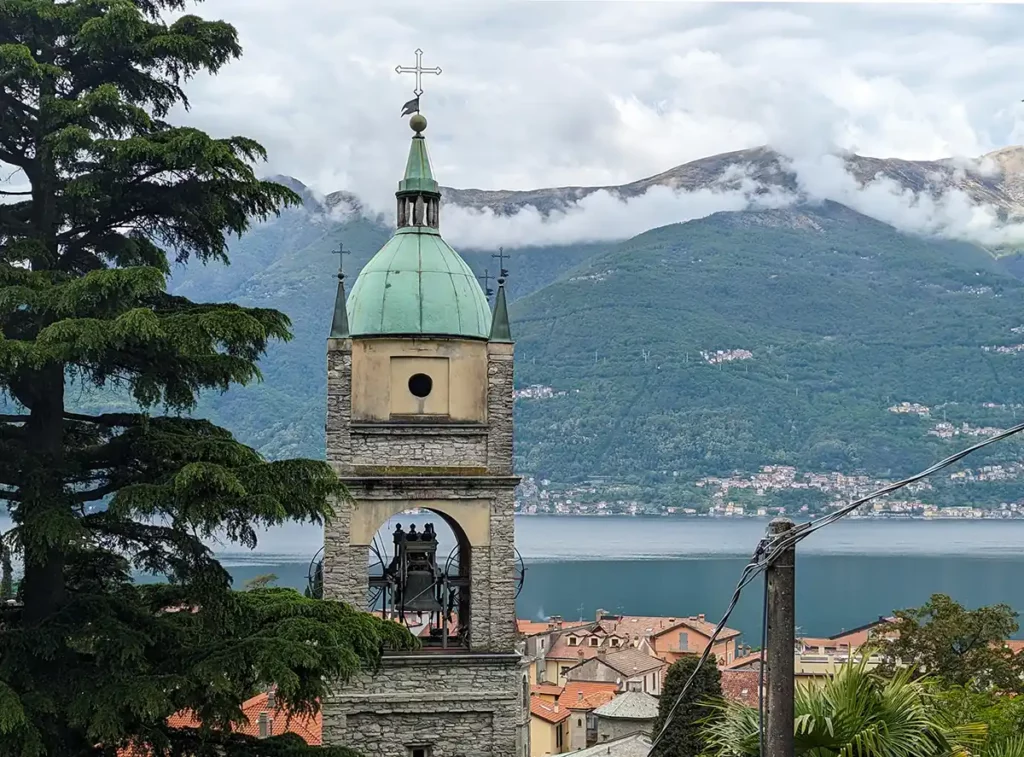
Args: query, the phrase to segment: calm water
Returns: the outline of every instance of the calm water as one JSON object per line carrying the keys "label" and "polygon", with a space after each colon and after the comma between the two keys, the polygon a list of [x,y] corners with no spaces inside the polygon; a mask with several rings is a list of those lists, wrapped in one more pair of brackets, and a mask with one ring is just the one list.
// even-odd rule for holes
{"label": "calm water", "polygon": [[[517,545],[527,565],[526,582],[519,599],[519,616],[539,619],[556,613],[567,618],[593,618],[598,608],[622,613],[671,616],[705,613],[710,621],[720,618],[739,574],[766,526],[765,521],[651,518],[521,517],[517,519]],[[797,565],[797,621],[804,635],[827,635],[865,623],[898,608],[920,605],[934,592],[947,593],[969,607],[1003,602],[1024,613],[1024,521],[858,521],[841,521],[800,543]],[[253,576],[274,572],[282,585],[304,588],[310,560],[322,543],[320,528],[292,525],[263,532],[255,553],[224,545],[213,545],[239,586]],[[748,642],[756,643],[760,634],[761,583],[754,583],[746,590],[729,625],[743,632]],[[450,547],[450,535],[440,531],[443,553]],[[427,516],[396,518],[407,526],[411,519],[422,524]],[[6,518],[0,516],[0,528],[7,528]]]}
{"label": "calm water", "polygon": [[[718,621],[745,562],[765,528],[765,521],[650,518],[521,517],[517,519],[517,545],[527,564],[526,582],[519,599],[519,616],[539,619],[555,613],[568,618],[593,618],[598,608],[626,613],[671,616],[703,613]],[[1024,521],[842,521],[806,539],[799,547],[797,567],[797,619],[801,634],[827,635],[865,623],[898,608],[920,605],[934,592],[946,593],[970,607],[1003,602],[1024,611]],[[258,554],[223,551],[223,557],[238,582],[262,573],[275,572],[283,585],[305,586],[309,558],[320,545],[320,531],[314,528],[292,526],[265,534]],[[744,594],[729,624],[755,643],[760,635],[761,583],[753,583]]]}

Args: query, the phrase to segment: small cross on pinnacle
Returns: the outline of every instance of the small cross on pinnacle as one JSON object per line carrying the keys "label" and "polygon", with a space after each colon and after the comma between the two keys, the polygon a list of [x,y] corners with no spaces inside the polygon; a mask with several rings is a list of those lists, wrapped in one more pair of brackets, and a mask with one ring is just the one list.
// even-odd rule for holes
{"label": "small cross on pinnacle", "polygon": [[343,242],[339,242],[337,249],[330,251],[339,256],[339,263],[338,276],[339,280],[344,279],[343,264],[343,256],[350,253],[351,251],[344,248]]}
{"label": "small cross on pinnacle", "polygon": [[413,91],[417,99],[423,94],[422,84],[422,74],[426,73],[431,74],[440,75],[442,71],[440,67],[426,68],[422,67],[422,58],[423,52],[420,48],[415,50],[416,62],[415,66],[397,66],[395,70],[398,74],[407,73],[411,73],[415,74],[415,87]]}
{"label": "small cross on pinnacle", "polygon": [[494,294],[494,290],[490,288],[489,283],[490,281],[494,280],[494,277],[490,275],[488,270],[485,269],[484,273],[477,277],[483,282],[484,286],[484,290],[486,297],[490,298]]}
{"label": "small cross on pinnacle", "polygon": [[499,251],[497,254],[493,254],[491,257],[498,260],[499,264],[499,270],[498,283],[503,284],[508,277],[508,271],[505,267],[505,261],[511,257],[503,252],[503,247],[499,247]]}

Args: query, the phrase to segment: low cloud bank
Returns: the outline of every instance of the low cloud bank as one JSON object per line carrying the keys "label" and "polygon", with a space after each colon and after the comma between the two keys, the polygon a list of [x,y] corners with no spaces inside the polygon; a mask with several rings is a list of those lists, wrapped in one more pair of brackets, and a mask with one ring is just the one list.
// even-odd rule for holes
{"label": "low cloud bank", "polygon": [[[527,205],[511,214],[499,214],[491,209],[446,204],[443,215],[444,236],[455,246],[481,249],[516,248],[626,239],[656,227],[703,218],[717,212],[789,207],[805,202],[835,201],[905,232],[994,246],[1024,245],[1024,223],[1003,221],[995,205],[977,200],[957,185],[970,177],[999,182],[1001,167],[990,158],[954,160],[947,171],[936,171],[926,177],[925,189],[916,190],[880,173],[865,182],[855,177],[841,154],[792,151],[779,162],[795,183],[795,191],[774,183],[758,181],[751,177],[751,167],[741,163],[731,166],[711,185],[697,190],[679,190],[666,186],[654,186],[640,196],[623,198],[601,189],[563,208],[544,212]],[[393,223],[393,209],[368,207],[359,209],[370,218],[379,214]],[[351,207],[343,202],[332,209],[332,220],[344,220]]]}

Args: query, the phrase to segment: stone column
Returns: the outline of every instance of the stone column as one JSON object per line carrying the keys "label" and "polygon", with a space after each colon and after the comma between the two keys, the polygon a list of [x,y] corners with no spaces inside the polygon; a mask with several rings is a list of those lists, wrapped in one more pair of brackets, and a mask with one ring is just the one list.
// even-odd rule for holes
{"label": "stone column", "polygon": [[327,461],[339,475],[351,474],[352,469],[352,451],[350,427],[351,419],[351,396],[352,344],[350,339],[329,339],[327,354],[327,394],[326,449]]}
{"label": "stone column", "polygon": [[488,343],[488,396],[487,405],[489,434],[488,435],[488,470],[493,475],[503,476],[513,475],[513,382],[514,378],[513,359],[513,345],[502,343]]}

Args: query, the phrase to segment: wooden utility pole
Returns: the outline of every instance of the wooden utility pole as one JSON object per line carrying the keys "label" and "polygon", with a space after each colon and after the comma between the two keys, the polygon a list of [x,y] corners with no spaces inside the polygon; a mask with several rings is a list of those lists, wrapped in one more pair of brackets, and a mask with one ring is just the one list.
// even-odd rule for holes
{"label": "wooden utility pole", "polygon": [[[767,701],[764,745],[765,753],[762,757],[794,757],[795,617],[795,545],[780,551],[766,570],[767,592]],[[775,553],[775,545],[792,531],[794,524],[789,518],[776,518],[769,524],[771,540],[770,552]]]}

